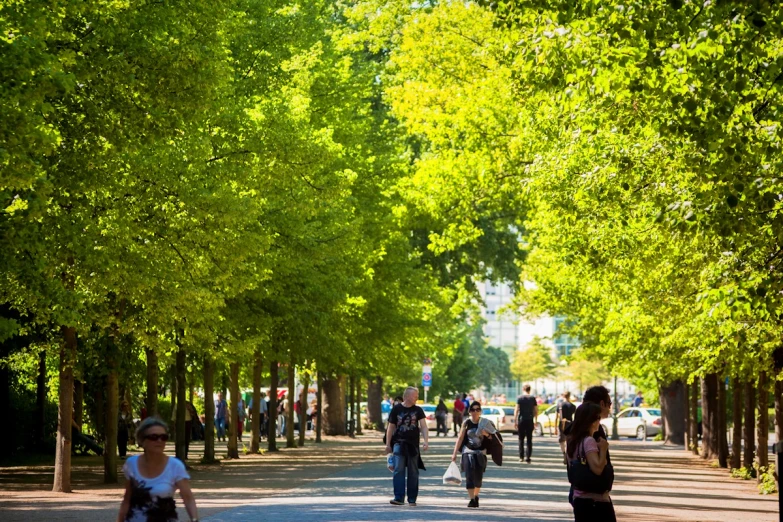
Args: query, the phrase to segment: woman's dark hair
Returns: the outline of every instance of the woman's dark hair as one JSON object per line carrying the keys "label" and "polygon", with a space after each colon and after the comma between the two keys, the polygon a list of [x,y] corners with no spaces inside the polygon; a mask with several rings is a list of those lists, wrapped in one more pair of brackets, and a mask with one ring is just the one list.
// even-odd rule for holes
{"label": "woman's dark hair", "polygon": [[595,403],[583,402],[576,410],[567,440],[567,453],[569,457],[573,457],[579,444],[585,438],[593,435],[592,426],[596,420],[601,420],[601,407]]}
{"label": "woman's dark hair", "polygon": [[483,409],[482,404],[481,406],[480,402],[474,400],[470,405],[468,409],[468,413],[474,406],[478,406],[481,409]]}
{"label": "woman's dark hair", "polygon": [[593,386],[585,391],[583,398],[583,402],[598,404],[602,401],[608,405],[611,401],[609,390],[603,386]]}

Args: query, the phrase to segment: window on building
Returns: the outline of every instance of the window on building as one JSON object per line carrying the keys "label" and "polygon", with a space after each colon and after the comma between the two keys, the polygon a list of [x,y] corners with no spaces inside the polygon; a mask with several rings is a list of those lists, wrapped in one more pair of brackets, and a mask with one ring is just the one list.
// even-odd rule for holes
{"label": "window on building", "polygon": [[486,295],[490,295],[492,296],[497,295],[497,287],[490,282],[488,281],[487,280],[485,288],[486,292]]}
{"label": "window on building", "polygon": [[554,317],[554,343],[559,357],[569,356],[573,351],[579,347],[578,339],[561,332],[561,331],[569,326],[567,320],[563,317]]}

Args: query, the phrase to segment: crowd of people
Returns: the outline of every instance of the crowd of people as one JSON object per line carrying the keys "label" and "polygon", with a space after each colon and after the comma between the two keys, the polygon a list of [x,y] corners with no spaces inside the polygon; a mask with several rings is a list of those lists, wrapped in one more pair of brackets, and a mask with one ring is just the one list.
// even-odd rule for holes
{"label": "crowd of people", "polygon": [[[608,389],[602,386],[595,386],[587,390],[582,397],[582,403],[578,408],[572,403],[570,391],[559,396],[556,420],[556,430],[571,487],[568,499],[572,506],[575,522],[615,522],[616,518],[610,494],[614,479],[614,472],[609,454],[608,438],[600,421],[610,415],[612,403]],[[425,469],[421,453],[429,449],[429,432],[424,410],[417,405],[418,389],[410,386],[393,404],[384,437],[389,468],[392,472],[394,497],[389,501],[393,505],[416,505],[419,494],[419,470]],[[483,405],[465,393],[455,397],[452,407],[454,433],[457,438],[452,454],[452,463],[459,461],[469,499],[468,508],[479,508],[481,490],[489,456],[498,465],[502,464],[502,450],[504,443],[501,434],[489,419],[482,417]],[[531,385],[524,385],[522,394],[517,398],[514,415],[515,428],[519,435],[519,462],[531,463],[533,447],[533,429],[540,402],[531,393]],[[446,404],[441,398],[436,409],[436,417],[445,418],[449,411]],[[437,420],[437,435],[446,434],[445,421]]]}
{"label": "crowd of people", "polygon": [[[580,407],[573,405],[569,391],[562,394],[558,401],[556,430],[571,486],[568,499],[572,506],[575,522],[615,522],[616,518],[610,494],[614,479],[607,436],[600,421],[610,415],[612,403],[608,389],[596,385],[585,392]],[[169,435],[167,424],[157,417],[143,419],[133,434],[134,439],[143,452],[126,460],[123,470],[128,480],[117,522],[141,522],[153,520],[177,520],[174,492],[179,490],[191,521],[198,521],[198,512],[185,465],[176,458],[166,456],[164,451]],[[393,475],[393,497],[390,504],[416,506],[419,494],[419,471],[426,469],[421,454],[429,449],[429,431],[424,410],[418,404],[418,388],[408,387],[402,397],[384,401],[390,410],[384,438],[388,466]],[[492,421],[482,416],[483,404],[467,394],[457,394],[451,407],[455,440],[451,460],[464,474],[469,508],[480,508],[480,495],[489,459],[501,466],[504,446],[502,435]],[[531,463],[533,446],[532,428],[540,404],[531,393],[530,385],[525,385],[515,405],[515,428],[519,435],[519,462]],[[229,406],[220,392],[215,402],[215,425],[219,440],[225,440]],[[449,433],[444,419],[450,409],[441,398],[436,409],[438,435]],[[252,403],[246,406],[241,399],[237,405],[238,434],[245,431],[244,423],[252,409]],[[126,403],[120,409],[120,422],[127,434],[132,420]],[[268,403],[261,404],[262,432],[266,437],[269,415]],[[186,428],[191,433],[194,419],[200,419],[189,401]],[[276,412],[284,422],[288,400],[282,396]],[[120,435],[120,454],[125,455],[128,437]],[[307,417],[312,418],[313,413],[308,408]]]}

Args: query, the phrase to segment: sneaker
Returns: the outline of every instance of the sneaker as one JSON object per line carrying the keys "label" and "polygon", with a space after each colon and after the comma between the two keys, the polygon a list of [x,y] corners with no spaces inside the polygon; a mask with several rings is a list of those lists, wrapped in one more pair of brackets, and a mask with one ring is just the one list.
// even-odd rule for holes
{"label": "sneaker", "polygon": [[521,457],[520,456],[519,461],[520,463],[525,462],[525,459]]}
{"label": "sneaker", "polygon": [[404,505],[404,502],[399,500],[393,499],[390,502],[390,504],[400,506],[400,505]]}
{"label": "sneaker", "polygon": [[477,495],[475,498],[474,496],[475,506],[477,508],[479,508],[479,498]]}
{"label": "sneaker", "polygon": [[531,463],[531,459],[529,458],[527,458],[526,461],[527,464],[530,464]]}
{"label": "sneaker", "polygon": [[477,508],[478,506],[475,498],[470,500],[468,505],[466,506],[469,508]]}
{"label": "sneaker", "polygon": [[409,502],[408,505],[412,507],[416,507],[417,505],[417,503],[415,502]]}

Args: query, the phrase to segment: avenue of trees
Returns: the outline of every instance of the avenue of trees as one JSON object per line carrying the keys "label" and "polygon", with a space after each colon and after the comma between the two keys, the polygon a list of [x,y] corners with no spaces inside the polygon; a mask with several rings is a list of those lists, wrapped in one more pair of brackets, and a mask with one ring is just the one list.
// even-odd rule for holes
{"label": "avenue of trees", "polygon": [[[479,224],[496,216],[518,213],[515,226],[523,251],[514,259],[519,269],[517,304],[534,316],[543,312],[568,318],[566,333],[580,339],[582,355],[596,358],[613,373],[657,389],[664,413],[667,443],[682,443],[722,466],[764,472],[768,466],[768,408],[775,407],[778,435],[782,435],[783,297],[783,181],[781,177],[783,86],[783,8],[776,2],[544,0],[425,3],[406,9],[407,2],[378,1],[363,13],[372,19],[368,30],[378,48],[393,48],[387,66],[389,103],[407,130],[429,145],[412,180],[413,188],[431,195],[419,204],[454,221],[437,240],[435,248],[454,249],[484,236]],[[703,441],[698,450],[695,435],[698,400],[703,412]],[[730,410],[735,433],[731,452],[725,437]]]}
{"label": "avenue of trees", "polygon": [[[659,389],[668,443],[680,443],[725,467],[767,471],[768,407],[774,406],[778,441],[783,437],[783,277],[783,181],[781,177],[783,86],[783,8],[775,2],[547,0],[454,2],[390,0],[266,0],[49,2],[33,0],[0,5],[0,267],[0,412],[8,413],[19,395],[37,393],[28,438],[42,443],[48,436],[47,396],[58,397],[55,491],[69,491],[71,421],[88,422],[106,442],[106,481],[117,480],[111,428],[120,397],[146,397],[148,412],[156,413],[159,382],[174,391],[178,452],[183,450],[184,402],[191,388],[217,389],[292,383],[294,369],[321,384],[325,432],[345,433],[345,396],[353,404],[365,389],[376,420],[382,388],[419,380],[420,360],[432,356],[438,394],[509,379],[509,358],[481,338],[474,280],[510,280],[526,313],[564,316],[583,353],[613,373]],[[701,401],[704,434],[700,448],[695,437],[697,400]],[[207,460],[215,455],[207,400]],[[735,432],[731,449],[725,437],[730,410]],[[228,456],[237,456],[236,433],[231,433]]]}

